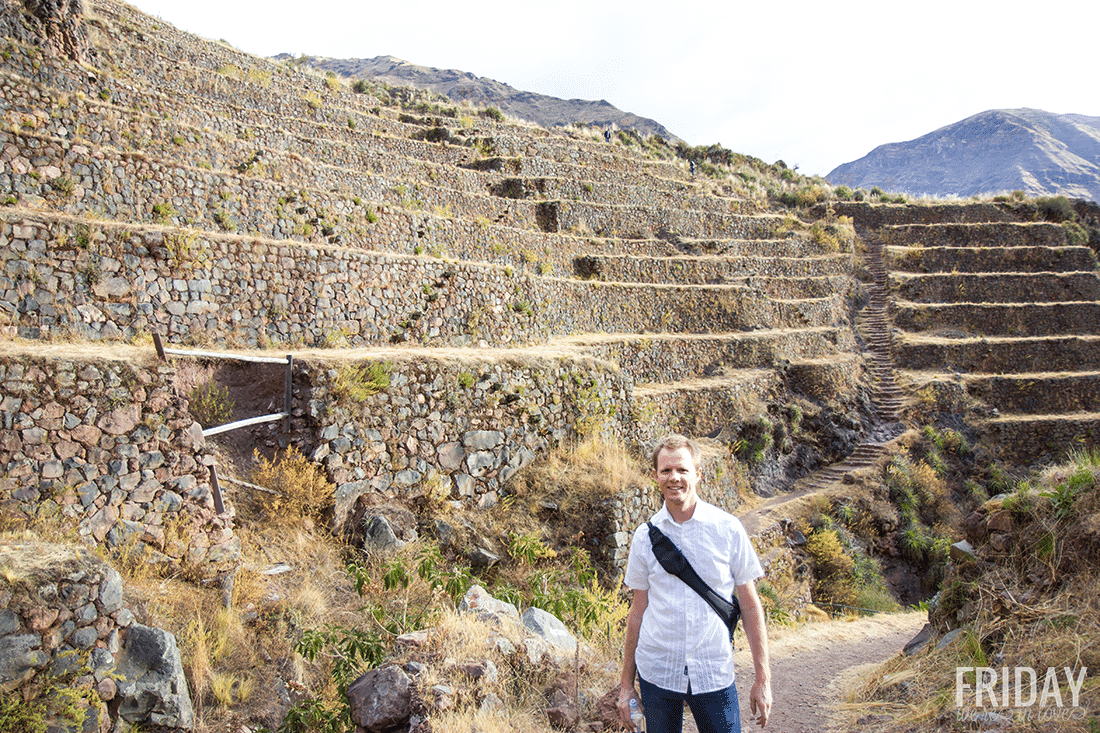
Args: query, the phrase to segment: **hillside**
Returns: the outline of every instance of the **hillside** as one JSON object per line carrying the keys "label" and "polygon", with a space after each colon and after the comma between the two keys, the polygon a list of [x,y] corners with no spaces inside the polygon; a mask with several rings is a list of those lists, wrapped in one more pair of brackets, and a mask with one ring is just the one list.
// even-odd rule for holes
{"label": "hillside", "polygon": [[[885,611],[931,599],[948,575],[948,548],[992,496],[1100,441],[1100,209],[1061,198],[1008,197],[977,203],[912,204],[897,196],[836,186],[721,148],[572,126],[543,128],[430,92],[351,81],[190,36],[117,0],[26,6],[12,0],[1,4],[0,177],[0,720],[78,697],[89,729],[348,730],[348,685],[374,669],[419,691],[400,716],[375,730],[608,730],[597,703],[615,680],[626,603],[618,584],[631,532],[658,507],[644,455],[660,436],[679,430],[701,440],[704,498],[744,517],[768,572],[761,589],[771,624],[787,624],[821,606]],[[152,638],[173,673],[154,701],[131,684],[139,639]]]}
{"label": "hillside", "polygon": [[633,130],[645,138],[656,135],[672,143],[680,140],[658,122],[618,109],[605,100],[596,101],[576,99],[567,100],[516,89],[507,84],[467,72],[416,65],[391,56],[382,56],[366,59],[337,59],[313,56],[294,57],[289,54],[279,54],[274,59],[324,71],[330,71],[352,80],[364,79],[379,85],[390,85],[428,90],[445,96],[451,100],[479,107],[493,107],[512,117],[532,122],[547,128],[567,126],[580,123],[603,129]]}
{"label": "hillside", "polygon": [[983,112],[910,141],[880,145],[861,159],[838,166],[826,176],[829,183],[857,188],[876,187],[917,196],[960,197],[1021,191],[1033,196],[1062,196],[1100,201],[1100,118],[1074,114],[1055,114],[1033,109],[1001,109]]}

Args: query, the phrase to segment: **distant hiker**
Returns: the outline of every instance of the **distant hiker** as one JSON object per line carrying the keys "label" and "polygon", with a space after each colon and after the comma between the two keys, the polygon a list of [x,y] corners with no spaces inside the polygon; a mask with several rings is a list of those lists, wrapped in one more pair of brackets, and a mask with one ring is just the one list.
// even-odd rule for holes
{"label": "distant hiker", "polygon": [[[698,497],[699,446],[683,435],[670,435],[659,442],[652,454],[655,479],[665,501],[662,509],[633,533],[624,582],[633,592],[625,636],[623,662],[617,707],[624,726],[633,731],[630,715],[640,701],[649,733],[681,732],[684,703],[688,704],[701,731],[740,732],[741,724],[734,673],[731,622],[700,594],[704,593],[681,574],[685,563],[695,567],[696,580],[707,586],[706,591],[732,605],[731,596],[735,592],[756,674],[749,696],[749,708],[761,728],[767,724],[772,705],[767,634],[762,606],[756,588],[756,579],[763,575],[761,563],[740,520]],[[674,576],[667,566],[669,539],[679,549],[681,565]],[[641,694],[635,690],[636,676]]]}
{"label": "distant hiker", "polygon": [[609,143],[611,142],[611,134],[610,130],[605,130],[604,133],[605,141]]}
{"label": "distant hiker", "polygon": [[692,176],[694,176],[696,171],[696,165],[694,160],[693,159],[689,161],[690,165],[690,171]]}

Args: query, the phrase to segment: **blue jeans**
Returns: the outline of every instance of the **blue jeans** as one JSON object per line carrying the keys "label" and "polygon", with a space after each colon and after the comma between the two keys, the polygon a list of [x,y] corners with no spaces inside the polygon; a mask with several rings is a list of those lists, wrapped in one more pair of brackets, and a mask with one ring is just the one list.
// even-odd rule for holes
{"label": "blue jeans", "polygon": [[691,710],[700,733],[740,733],[741,725],[737,692],[734,683],[725,689],[702,694],[693,694],[689,686],[686,693],[672,692],[648,683],[639,676],[639,690],[646,720],[647,733],[682,733],[683,721],[683,707],[685,700]]}

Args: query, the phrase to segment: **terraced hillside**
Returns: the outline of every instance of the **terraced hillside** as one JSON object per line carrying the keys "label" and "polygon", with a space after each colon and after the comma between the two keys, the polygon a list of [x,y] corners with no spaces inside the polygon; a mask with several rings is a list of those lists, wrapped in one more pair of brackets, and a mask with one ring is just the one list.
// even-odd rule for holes
{"label": "terraced hillside", "polygon": [[[10,38],[0,62],[3,100],[2,325],[9,340],[3,359],[5,437],[0,450],[9,500],[28,514],[59,511],[79,519],[83,533],[116,544],[136,535],[172,560],[221,561],[232,557],[231,517],[208,473],[213,458],[179,369],[153,361],[152,332],[173,347],[294,357],[288,440],[323,465],[337,485],[338,518],[369,493],[413,495],[428,491],[484,506],[496,502],[507,479],[548,447],[598,431],[642,444],[672,429],[713,437],[713,498],[733,507],[749,482],[767,493],[851,452],[876,420],[853,315],[864,295],[856,279],[852,225],[829,214],[817,221],[769,208],[767,193],[803,185],[793,172],[749,159],[698,178],[659,143],[521,126],[475,110],[447,108],[393,89],[358,95],[340,83],[197,39],[112,0],[94,0],[84,20],[90,45],[82,62]],[[279,412],[284,394],[280,366],[214,369],[255,412]],[[610,507],[604,534],[608,559],[620,559],[624,534],[654,502],[642,488]],[[268,424],[251,429],[254,444],[269,451],[282,428]],[[745,459],[752,475],[723,470],[730,454]],[[164,527],[179,516],[190,529],[174,538]]]}
{"label": "terraced hillside", "polygon": [[1100,392],[1096,389],[1100,359],[1100,289],[1096,252],[1086,243],[1070,244],[1070,227],[1020,216],[1009,206],[940,207],[933,216],[920,217],[910,208],[880,209],[873,214],[853,208],[850,213],[868,227],[864,236],[882,246],[889,274],[895,358],[908,392],[916,403],[948,413],[967,415],[990,450],[1010,464],[1024,465],[1061,459],[1069,450],[1097,444],[1100,439]]}

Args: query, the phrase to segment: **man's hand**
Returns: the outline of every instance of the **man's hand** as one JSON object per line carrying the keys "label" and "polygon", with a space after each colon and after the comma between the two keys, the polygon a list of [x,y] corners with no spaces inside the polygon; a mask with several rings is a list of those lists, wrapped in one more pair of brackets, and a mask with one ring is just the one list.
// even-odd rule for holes
{"label": "man's hand", "polygon": [[769,682],[756,680],[753,685],[750,694],[750,710],[755,720],[760,727],[765,727],[768,721],[773,700]]}
{"label": "man's hand", "polygon": [[630,709],[629,702],[632,698],[638,701],[638,710],[645,711],[642,707],[640,697],[633,687],[628,687],[624,685],[620,685],[617,706],[621,721],[628,731],[636,730],[630,718]]}
{"label": "man's hand", "polygon": [[768,721],[773,700],[770,684],[770,666],[766,628],[763,609],[753,581],[736,586],[737,597],[741,607],[745,633],[752,654],[755,678],[750,694],[750,710],[758,725],[765,727]]}

